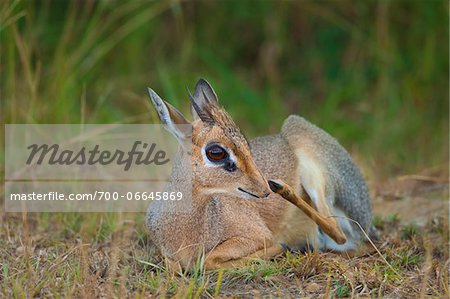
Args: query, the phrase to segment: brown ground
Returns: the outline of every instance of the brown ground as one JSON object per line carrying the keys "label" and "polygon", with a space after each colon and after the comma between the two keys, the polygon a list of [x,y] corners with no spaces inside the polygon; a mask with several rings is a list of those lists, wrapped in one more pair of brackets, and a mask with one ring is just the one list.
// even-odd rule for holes
{"label": "brown ground", "polygon": [[111,215],[88,213],[78,215],[62,214],[3,214],[0,220],[0,281],[1,293],[5,298],[62,297],[88,298],[97,297],[135,298],[160,296],[191,297],[282,297],[336,297],[387,298],[449,297],[449,278],[448,175],[427,174],[399,177],[373,186],[375,223],[382,236],[377,247],[382,256],[375,252],[355,257],[330,253],[287,254],[272,261],[256,261],[241,269],[204,273],[199,269],[193,273],[180,275],[165,270],[165,263],[157,256],[145,230],[143,215],[115,214]]}

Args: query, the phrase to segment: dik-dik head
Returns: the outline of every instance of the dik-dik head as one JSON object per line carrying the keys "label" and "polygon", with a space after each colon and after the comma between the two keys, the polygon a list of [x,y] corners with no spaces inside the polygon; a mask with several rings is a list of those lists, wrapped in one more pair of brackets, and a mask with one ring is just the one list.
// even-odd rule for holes
{"label": "dik-dik head", "polygon": [[[193,189],[204,194],[212,194],[221,193],[232,194],[244,198],[266,198],[270,192],[267,182],[256,165],[251,154],[248,142],[227,112],[218,105],[218,100],[214,91],[207,81],[200,79],[196,85],[194,95],[189,94],[194,121],[190,122],[175,108],[160,98],[153,90],[149,89],[150,98],[165,128],[175,136],[181,145],[179,150],[191,153],[192,161],[192,171]],[[185,128],[190,124],[192,125],[192,131]]]}

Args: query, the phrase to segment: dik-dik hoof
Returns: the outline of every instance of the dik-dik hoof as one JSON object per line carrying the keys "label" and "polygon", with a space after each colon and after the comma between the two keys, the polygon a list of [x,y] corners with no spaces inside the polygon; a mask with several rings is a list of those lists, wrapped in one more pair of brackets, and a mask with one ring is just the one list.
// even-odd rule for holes
{"label": "dik-dik hoof", "polygon": [[268,183],[270,188],[273,192],[278,193],[279,190],[283,189],[283,185],[278,182],[274,180],[268,180]]}

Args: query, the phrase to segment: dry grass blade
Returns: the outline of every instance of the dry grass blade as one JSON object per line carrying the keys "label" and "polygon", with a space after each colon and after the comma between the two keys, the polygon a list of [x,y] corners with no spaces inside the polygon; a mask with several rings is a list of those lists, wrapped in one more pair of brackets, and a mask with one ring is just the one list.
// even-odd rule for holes
{"label": "dry grass blade", "polygon": [[345,219],[350,221],[356,224],[359,228],[365,237],[366,239],[376,251],[377,253],[391,270],[400,277],[402,277],[402,276],[386,259],[383,255],[378,248],[371,239],[366,232],[358,222],[354,220],[347,217],[339,216],[332,216],[332,217]]}

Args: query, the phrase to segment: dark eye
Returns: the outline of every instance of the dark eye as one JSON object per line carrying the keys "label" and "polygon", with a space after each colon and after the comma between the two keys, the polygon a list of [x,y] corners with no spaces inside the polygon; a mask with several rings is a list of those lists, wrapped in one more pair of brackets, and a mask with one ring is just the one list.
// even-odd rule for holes
{"label": "dark eye", "polygon": [[214,145],[207,147],[206,150],[205,149],[206,155],[210,161],[215,162],[220,161],[228,157],[228,155],[226,151],[221,147],[218,145]]}

